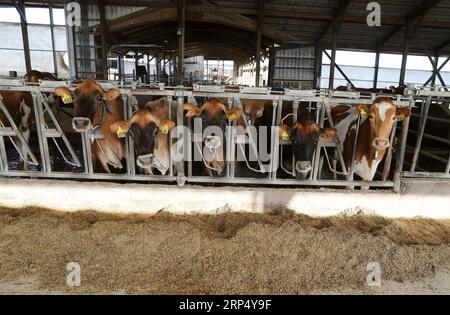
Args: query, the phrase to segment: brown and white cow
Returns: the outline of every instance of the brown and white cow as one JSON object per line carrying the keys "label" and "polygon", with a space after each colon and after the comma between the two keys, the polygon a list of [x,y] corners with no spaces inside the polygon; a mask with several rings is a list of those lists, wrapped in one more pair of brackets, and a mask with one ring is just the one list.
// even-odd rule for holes
{"label": "brown and white cow", "polygon": [[187,111],[186,116],[187,118],[196,117],[202,117],[202,124],[203,144],[202,151],[205,166],[209,175],[212,176],[221,176],[224,170],[226,151],[225,152],[226,145],[225,130],[229,121],[240,121],[243,115],[242,110],[237,108],[228,109],[226,105],[218,99],[210,98],[201,106],[197,106],[191,103],[184,104],[183,109]]}
{"label": "brown and white cow", "polygon": [[355,92],[368,93],[389,94],[396,94],[403,95],[406,87],[406,85],[399,85],[398,87],[392,86],[391,85],[388,89],[380,88],[365,88],[351,87],[350,89],[346,86],[340,86],[335,89],[335,91],[348,91]]}
{"label": "brown and white cow", "polygon": [[[119,121],[110,126],[110,130],[120,138],[124,137],[127,132],[133,141],[137,165],[144,170],[146,174],[153,175],[154,169],[158,170],[162,175],[166,175],[170,165],[169,156],[169,132],[175,127],[175,123],[169,119],[168,110],[168,103],[167,96],[163,98],[153,101],[147,103],[144,108],[137,110],[128,121]],[[176,103],[174,100],[171,105],[172,111],[172,117],[176,117]]]}
{"label": "brown and white cow", "polygon": [[391,144],[389,140],[393,125],[396,120],[401,120],[409,116],[411,112],[409,108],[399,108],[395,106],[391,98],[387,97],[378,98],[370,105],[359,105],[356,107],[345,105],[340,105],[332,108],[332,115],[340,142],[346,166],[349,168],[352,158],[353,146],[355,139],[357,118],[360,113],[362,118],[359,131],[355,160],[355,173],[365,181],[372,181],[376,172],[378,166],[383,159],[387,149]]}
{"label": "brown and white cow", "polygon": [[59,96],[66,102],[73,102],[75,117],[81,117],[88,118],[92,124],[94,133],[98,133],[104,138],[96,140],[91,144],[93,160],[99,163],[105,172],[110,172],[109,166],[113,166],[116,169],[121,167],[121,161],[124,156],[124,146],[123,139],[119,139],[110,129],[110,126],[119,121],[123,121],[124,105],[120,93],[117,89],[109,89],[105,91],[94,79],[87,79],[76,85],[75,89],[72,91],[66,87],[59,87],[54,90],[55,95]]}
{"label": "brown and white cow", "polygon": [[32,70],[24,76],[24,80],[27,82],[36,83],[40,82],[38,81],[40,80],[57,81],[58,79],[52,74],[48,72],[43,72],[36,70]]}

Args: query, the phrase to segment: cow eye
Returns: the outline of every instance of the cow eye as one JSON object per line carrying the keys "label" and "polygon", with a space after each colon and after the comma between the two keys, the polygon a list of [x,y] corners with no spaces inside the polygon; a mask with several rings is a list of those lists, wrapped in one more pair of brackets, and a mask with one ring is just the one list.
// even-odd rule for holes
{"label": "cow eye", "polygon": [[156,136],[158,134],[159,130],[159,128],[155,128],[153,131],[153,136]]}
{"label": "cow eye", "polygon": [[369,119],[373,120],[375,118],[373,117],[375,116],[371,115],[370,114]]}
{"label": "cow eye", "polygon": [[97,94],[96,97],[96,98],[98,101],[102,101],[102,95],[101,94]]}

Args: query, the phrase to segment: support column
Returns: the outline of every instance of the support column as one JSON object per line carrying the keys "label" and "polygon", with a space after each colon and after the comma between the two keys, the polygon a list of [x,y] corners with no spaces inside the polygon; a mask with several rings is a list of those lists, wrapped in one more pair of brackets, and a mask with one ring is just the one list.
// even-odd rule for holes
{"label": "support column", "polygon": [[407,63],[408,52],[409,44],[409,37],[410,31],[408,27],[407,27],[405,31],[405,36],[404,40],[403,53],[401,69],[399,81],[399,85],[401,85],[405,84],[406,67]]}
{"label": "support column", "polygon": [[105,14],[105,10],[103,0],[97,0],[97,6],[99,13],[100,17],[101,39],[101,73],[102,79],[107,80],[108,78],[108,70],[107,59],[108,51],[107,26]]}
{"label": "support column", "polygon": [[50,24],[51,36],[52,49],[54,68],[54,73],[57,78],[58,75],[58,63],[57,56],[55,48],[55,43],[54,26],[53,13],[53,9],[51,4],[48,5],[49,9]]}
{"label": "support column", "polygon": [[258,17],[256,35],[256,50],[255,54],[256,66],[255,81],[255,85],[256,87],[260,87],[260,80],[261,72],[260,74],[261,56],[262,32],[262,28],[264,21],[264,0],[260,0],[258,7]]}
{"label": "support column", "polygon": [[19,4],[16,8],[21,18],[21,22],[22,38],[23,42],[24,54],[26,70],[27,73],[31,71],[32,70],[31,63],[30,53],[29,42],[27,25],[28,25],[26,18],[25,6],[23,0],[20,0]]}
{"label": "support column", "polygon": [[177,76],[177,85],[183,85],[184,79],[184,65],[185,43],[185,14],[186,0],[178,0],[178,33],[177,31],[178,39],[178,53]]}
{"label": "support column", "polygon": [[337,38],[336,34],[333,31],[332,48],[331,59],[329,77],[329,84],[328,88],[329,92],[333,91],[334,87],[335,70],[336,62],[336,54]]}
{"label": "support column", "polygon": [[271,48],[270,46],[269,57],[269,62],[268,81],[268,85],[269,87],[273,87],[274,85],[274,75],[276,59],[276,51],[274,46],[272,46]]}
{"label": "support column", "polygon": [[320,45],[316,45],[315,48],[315,69],[314,86],[316,89],[320,89],[321,82],[320,82],[322,74],[322,49]]}
{"label": "support column", "polygon": [[380,52],[377,50],[375,62],[374,78],[373,87],[375,89],[377,88],[378,82],[379,68]]}

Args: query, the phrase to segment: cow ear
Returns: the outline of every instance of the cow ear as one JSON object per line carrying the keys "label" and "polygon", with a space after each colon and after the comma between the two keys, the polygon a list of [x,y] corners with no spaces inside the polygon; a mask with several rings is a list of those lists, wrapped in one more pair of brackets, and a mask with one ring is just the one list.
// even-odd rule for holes
{"label": "cow ear", "polygon": [[286,124],[282,124],[277,127],[279,136],[281,140],[288,141],[290,137],[291,132],[291,128],[287,125]]}
{"label": "cow ear", "polygon": [[365,104],[361,104],[356,107],[357,112],[363,117],[363,118],[369,115],[369,106]]}
{"label": "cow ear", "polygon": [[123,138],[125,137],[127,132],[128,132],[129,127],[127,122],[123,121],[118,121],[110,126],[110,131],[117,135],[118,138]]}
{"label": "cow ear", "polygon": [[200,108],[194,104],[190,103],[187,103],[183,105],[183,110],[186,110],[187,112],[185,116],[189,118],[192,117],[200,116],[202,112],[202,108]]}
{"label": "cow ear", "polygon": [[60,87],[58,87],[54,89],[54,94],[60,97],[61,97],[62,100],[64,104],[72,103],[73,94],[71,90],[68,88],[64,86]]}
{"label": "cow ear", "polygon": [[337,131],[336,129],[327,127],[327,128],[322,129],[320,132],[320,139],[325,142],[328,143],[332,142],[337,139]]}
{"label": "cow ear", "polygon": [[109,89],[105,91],[103,95],[103,99],[106,101],[111,101],[118,98],[121,95],[119,90],[115,89]]}
{"label": "cow ear", "polygon": [[162,133],[165,134],[169,133],[169,131],[170,131],[175,127],[175,123],[172,121],[168,119],[161,119],[158,124],[158,126]]}
{"label": "cow ear", "polygon": [[397,121],[401,121],[410,116],[411,112],[410,108],[403,107],[401,108],[397,108],[396,113],[396,115]]}
{"label": "cow ear", "polygon": [[228,109],[225,108],[224,110],[227,118],[230,121],[236,121],[242,118],[243,116],[243,112],[242,110],[238,108],[234,108]]}

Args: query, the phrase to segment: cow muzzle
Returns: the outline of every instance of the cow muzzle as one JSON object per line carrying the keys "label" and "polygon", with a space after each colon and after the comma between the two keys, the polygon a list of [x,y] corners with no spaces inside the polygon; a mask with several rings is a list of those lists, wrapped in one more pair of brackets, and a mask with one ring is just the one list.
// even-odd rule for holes
{"label": "cow muzzle", "polygon": [[207,136],[204,142],[206,147],[211,151],[216,151],[221,145],[221,141],[220,137],[216,136]]}
{"label": "cow muzzle", "polygon": [[301,180],[305,180],[309,174],[312,169],[312,165],[310,161],[296,161],[295,166],[295,170],[296,178]]}
{"label": "cow muzzle", "polygon": [[150,153],[152,154],[142,155],[137,157],[136,162],[138,166],[144,169],[154,168],[160,171],[162,175],[165,175],[168,169],[165,165],[164,165],[156,158],[154,154]]}
{"label": "cow muzzle", "polygon": [[85,117],[74,117],[72,120],[72,126],[75,131],[80,132],[86,132],[92,129],[92,125],[90,119]]}
{"label": "cow muzzle", "polygon": [[388,138],[378,137],[373,140],[372,145],[375,149],[380,150],[382,150],[387,148],[390,146],[390,142]]}

